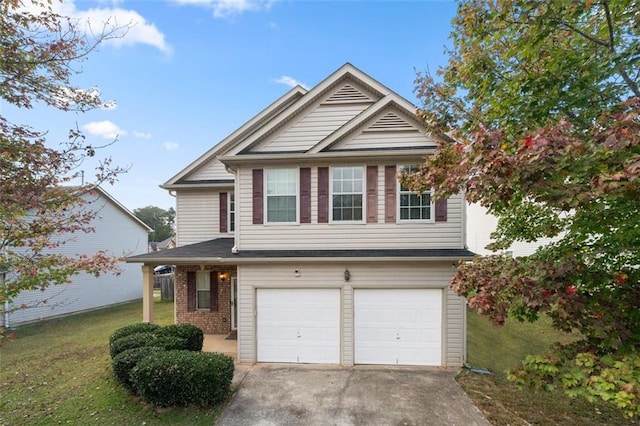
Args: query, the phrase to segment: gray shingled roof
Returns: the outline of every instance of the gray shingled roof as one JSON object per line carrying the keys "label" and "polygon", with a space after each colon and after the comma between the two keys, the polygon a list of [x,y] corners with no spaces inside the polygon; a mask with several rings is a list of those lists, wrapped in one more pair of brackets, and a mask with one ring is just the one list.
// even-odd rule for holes
{"label": "gray shingled roof", "polygon": [[215,262],[234,263],[234,259],[239,262],[251,259],[272,259],[293,258],[297,259],[304,258],[308,259],[337,258],[421,258],[448,259],[454,260],[463,259],[469,259],[475,254],[467,249],[373,249],[351,250],[243,250],[236,254],[231,251],[234,242],[233,238],[219,238],[203,242],[179,247],[167,250],[128,257],[125,261],[136,263],[184,263],[191,260],[198,262]]}

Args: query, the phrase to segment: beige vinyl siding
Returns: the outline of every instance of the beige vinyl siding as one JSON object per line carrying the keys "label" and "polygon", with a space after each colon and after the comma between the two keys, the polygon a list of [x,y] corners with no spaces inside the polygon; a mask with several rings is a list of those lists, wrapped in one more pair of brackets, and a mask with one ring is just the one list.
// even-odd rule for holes
{"label": "beige vinyl siding", "polygon": [[345,105],[321,105],[290,125],[274,138],[267,141],[261,144],[251,151],[256,152],[297,151],[305,151],[309,149],[357,115],[366,109],[371,104],[349,104]]}
{"label": "beige vinyl siding", "polygon": [[221,162],[214,158],[203,165],[191,173],[184,177],[185,180],[224,180],[233,179],[235,176],[227,172],[225,166]]}
{"label": "beige vinyl siding", "polygon": [[252,222],[252,198],[250,190],[244,190],[251,187],[251,169],[240,169],[240,185],[243,189],[236,201],[236,208],[239,213],[241,239],[237,242],[240,250],[257,249],[313,249],[321,247],[327,249],[357,249],[380,248],[405,249],[416,248],[463,248],[462,222],[462,205],[460,195],[448,199],[448,218],[446,222],[423,223],[384,223],[384,164],[379,164],[378,169],[378,223],[317,223],[317,167],[311,167],[312,224],[275,225],[265,224],[256,226]]}
{"label": "beige vinyl siding", "polygon": [[196,190],[180,190],[176,192],[176,245],[179,246],[196,243],[224,236],[229,236],[229,234],[220,234],[219,229],[219,190],[215,190],[208,188],[204,188]]}
{"label": "beige vinyl siding", "polygon": [[425,137],[421,132],[417,130],[411,131],[375,131],[371,132],[365,131],[353,138],[346,139],[334,145],[331,149],[358,149],[365,148],[369,149],[374,148],[398,148],[421,147],[435,147],[436,141]]}
{"label": "beige vinyl siding", "polygon": [[446,326],[445,333],[447,351],[445,361],[448,366],[462,366],[465,360],[466,325],[465,314],[466,304],[465,299],[457,295],[449,288],[446,289]]}
{"label": "beige vinyl siding", "polygon": [[[363,263],[336,262],[318,263],[291,263],[238,265],[239,304],[238,321],[238,350],[239,362],[251,363],[256,361],[256,323],[255,288],[339,288],[342,293],[342,315],[341,363],[348,366],[353,364],[353,290],[360,288],[440,288],[447,292],[449,282],[455,271],[451,262],[439,262],[427,263],[423,262]],[[459,323],[461,305],[456,295],[448,294],[444,308],[443,335],[443,360],[450,366],[459,366],[463,357],[463,324]],[[349,268],[352,277],[348,283],[344,281],[344,269]],[[295,276],[295,270],[299,270],[299,276]],[[451,317],[452,323],[448,324]]]}

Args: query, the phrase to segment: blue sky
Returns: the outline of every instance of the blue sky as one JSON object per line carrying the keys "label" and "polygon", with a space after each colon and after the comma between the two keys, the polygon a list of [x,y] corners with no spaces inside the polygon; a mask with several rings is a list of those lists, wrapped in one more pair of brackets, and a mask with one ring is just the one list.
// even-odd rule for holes
{"label": "blue sky", "polygon": [[118,183],[104,188],[130,210],[152,204],[164,208],[174,206],[175,199],[159,186],[242,124],[289,90],[291,84],[299,83],[310,88],[348,61],[413,103],[419,103],[413,94],[414,69],[435,69],[445,63],[444,46],[449,44],[450,23],[456,8],[454,1],[331,1],[185,0],[151,1],[65,0],[58,8],[63,13],[92,22],[93,27],[108,16],[119,23],[136,22],[125,37],[103,45],[81,65],[82,73],[75,77],[74,84],[83,88],[98,87],[104,100],[115,100],[115,107],[82,113],[63,113],[42,107],[19,112],[1,103],[0,112],[12,121],[29,124],[40,130],[48,130],[50,143],[64,139],[67,131],[77,125],[94,145],[107,144],[117,133],[119,141],[101,153],[112,157],[115,164],[131,166],[130,172],[120,177]]}

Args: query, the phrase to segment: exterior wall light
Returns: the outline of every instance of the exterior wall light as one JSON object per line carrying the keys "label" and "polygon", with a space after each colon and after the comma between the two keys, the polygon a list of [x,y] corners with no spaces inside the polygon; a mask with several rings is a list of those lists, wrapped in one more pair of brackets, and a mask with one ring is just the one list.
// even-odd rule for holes
{"label": "exterior wall light", "polygon": [[351,277],[350,271],[349,271],[347,267],[344,272],[344,280],[347,282],[349,282]]}
{"label": "exterior wall light", "polygon": [[227,272],[220,272],[218,275],[218,277],[220,281],[224,281],[228,279],[229,277],[229,273]]}

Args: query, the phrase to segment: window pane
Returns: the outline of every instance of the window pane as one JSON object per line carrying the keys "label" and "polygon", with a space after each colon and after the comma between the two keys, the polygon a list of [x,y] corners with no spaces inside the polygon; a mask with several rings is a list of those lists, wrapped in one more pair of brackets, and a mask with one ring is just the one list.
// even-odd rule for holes
{"label": "window pane", "polygon": [[296,208],[297,192],[297,169],[267,169],[267,222],[295,222],[297,212]]}
{"label": "window pane", "polygon": [[209,309],[211,308],[211,304],[210,291],[208,290],[206,291],[200,290],[198,291],[197,292],[197,309]]}
{"label": "window pane", "polygon": [[[426,220],[430,219],[431,207],[431,201],[430,194],[428,190],[425,193],[417,194],[407,188],[403,185],[400,185],[399,198],[399,202],[400,220]],[[400,172],[411,173],[415,172],[419,169],[414,166],[404,166],[400,167]]]}
{"label": "window pane", "polygon": [[333,204],[332,215],[332,219],[336,221],[358,221],[362,220],[363,214],[362,200],[363,200],[363,167],[338,167],[332,169],[332,176],[333,180],[332,184],[333,194],[332,200]]}

